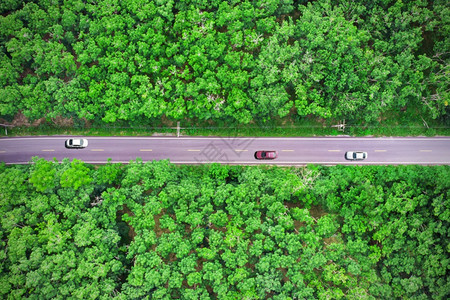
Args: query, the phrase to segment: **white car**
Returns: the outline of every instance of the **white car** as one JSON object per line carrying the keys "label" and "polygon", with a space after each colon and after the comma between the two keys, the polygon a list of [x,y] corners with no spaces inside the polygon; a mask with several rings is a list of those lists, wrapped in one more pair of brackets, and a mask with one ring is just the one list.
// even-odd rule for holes
{"label": "white car", "polygon": [[67,141],[66,139],[65,146],[67,148],[84,148],[88,146],[88,140],[86,139],[68,139]]}
{"label": "white car", "polygon": [[345,158],[348,160],[363,160],[367,158],[368,157],[367,152],[355,151],[349,151],[345,153]]}

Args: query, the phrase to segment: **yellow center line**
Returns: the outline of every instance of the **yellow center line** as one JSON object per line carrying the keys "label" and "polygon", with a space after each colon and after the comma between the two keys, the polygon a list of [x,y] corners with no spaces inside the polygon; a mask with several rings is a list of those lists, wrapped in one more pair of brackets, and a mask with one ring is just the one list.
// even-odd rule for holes
{"label": "yellow center line", "polygon": [[289,150],[280,150],[283,152],[293,152],[295,150],[291,150],[287,149]]}
{"label": "yellow center line", "polygon": [[139,150],[143,152],[148,151],[152,151],[152,149],[141,149]]}
{"label": "yellow center line", "polygon": [[235,149],[236,152],[245,152],[249,150],[243,149]]}
{"label": "yellow center line", "polygon": [[91,151],[104,151],[104,149],[91,149]]}
{"label": "yellow center line", "polygon": [[432,152],[432,150],[418,150],[421,152]]}
{"label": "yellow center line", "polygon": [[195,152],[199,152],[202,150],[194,149],[189,149],[187,151]]}
{"label": "yellow center line", "polygon": [[387,152],[387,150],[373,150],[376,152]]}
{"label": "yellow center line", "polygon": [[340,152],[342,150],[328,150],[328,152]]}
{"label": "yellow center line", "polygon": [[41,151],[48,152],[52,152],[56,150],[53,149],[45,149]]}

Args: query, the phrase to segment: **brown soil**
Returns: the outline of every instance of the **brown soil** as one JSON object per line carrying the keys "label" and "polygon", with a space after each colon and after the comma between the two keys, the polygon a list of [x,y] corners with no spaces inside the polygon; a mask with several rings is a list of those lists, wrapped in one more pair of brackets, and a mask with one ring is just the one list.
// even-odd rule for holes
{"label": "brown soil", "polygon": [[[40,118],[36,120],[32,121],[31,121],[21,112],[20,112],[15,115],[14,119],[10,122],[6,122],[5,120],[0,120],[1,122],[2,123],[15,126],[16,127],[36,127],[40,125],[44,124],[47,122],[45,118]],[[61,127],[73,127],[73,119],[71,118],[64,118],[60,116],[51,119],[51,123],[56,126]]]}
{"label": "brown soil", "polygon": [[284,204],[284,206],[289,208],[290,209],[297,207],[299,208],[303,208],[302,203],[300,202],[289,202],[285,201]]}
{"label": "brown soil", "polygon": [[31,126],[36,127],[42,124],[46,123],[46,119],[45,118],[42,118],[38,119],[34,121],[33,122]]}
{"label": "brown soil", "polygon": [[17,113],[10,125],[17,126],[31,126],[30,122],[29,121],[22,113]]}
{"label": "brown soil", "polygon": [[[176,126],[176,122],[168,119],[165,115],[162,115],[161,118],[161,123],[167,126],[171,126],[172,127]],[[182,126],[181,124],[180,126]]]}
{"label": "brown soil", "polygon": [[334,243],[338,243],[339,241],[337,237],[333,236],[328,238],[323,238],[323,241],[325,245],[329,245]]}
{"label": "brown soil", "polygon": [[[123,209],[116,212],[116,221],[121,221],[122,219],[122,217],[125,213],[129,215],[130,216],[134,216],[134,213],[128,208],[126,204],[123,204],[122,208]],[[128,234],[130,241],[133,241],[135,236],[137,235],[133,227],[127,222],[126,222],[129,229],[129,230]]]}
{"label": "brown soil", "polygon": [[305,222],[301,222],[297,220],[294,220],[294,228],[298,231],[300,227],[304,227],[306,223]]}
{"label": "brown soil", "polygon": [[73,127],[73,119],[71,118],[64,118],[60,116],[56,116],[56,117],[51,119],[52,123],[56,125],[56,126],[63,127]]}
{"label": "brown soil", "polygon": [[201,258],[197,259],[197,265],[195,266],[196,272],[201,272],[203,268],[203,264],[207,262],[208,262],[208,260],[204,258]]}
{"label": "brown soil", "polygon": [[165,208],[164,210],[163,208],[162,210],[159,214],[154,216],[155,223],[155,227],[154,230],[157,237],[158,238],[160,238],[164,232],[165,233],[167,234],[170,233],[170,230],[166,228],[164,229],[163,230],[160,226],[160,219],[166,212]]}
{"label": "brown soil", "polygon": [[319,218],[327,214],[329,214],[321,207],[323,206],[313,205],[309,211],[310,211],[310,215],[315,218]]}

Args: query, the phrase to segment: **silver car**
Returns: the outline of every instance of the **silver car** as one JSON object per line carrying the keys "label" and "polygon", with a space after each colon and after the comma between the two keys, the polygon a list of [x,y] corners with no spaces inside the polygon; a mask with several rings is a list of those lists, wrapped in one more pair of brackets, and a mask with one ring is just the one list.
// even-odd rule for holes
{"label": "silver car", "polygon": [[368,157],[367,152],[355,151],[349,151],[345,153],[345,158],[348,160],[363,160],[367,158]]}
{"label": "silver car", "polygon": [[88,146],[88,140],[86,139],[69,139],[65,141],[65,147],[68,148],[78,148],[76,149],[84,148]]}

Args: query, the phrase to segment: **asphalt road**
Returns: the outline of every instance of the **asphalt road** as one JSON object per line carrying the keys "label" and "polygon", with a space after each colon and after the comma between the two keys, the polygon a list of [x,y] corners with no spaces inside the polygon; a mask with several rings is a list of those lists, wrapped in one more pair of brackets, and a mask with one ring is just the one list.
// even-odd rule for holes
{"label": "asphalt road", "polygon": [[[66,149],[64,143],[68,136],[52,136],[50,137],[16,137],[0,139],[0,160],[10,164],[21,164],[29,162],[34,155],[48,159],[78,158],[88,163],[100,164],[107,162],[108,157],[114,162],[126,163],[139,157],[146,161],[168,159],[173,163],[186,164],[207,163],[214,162],[234,164],[252,164],[303,165],[310,163],[331,165],[338,164],[421,164],[426,165],[430,164],[450,165],[450,137],[441,137],[373,138],[333,137],[309,138],[254,138],[164,137],[86,137],[90,145],[84,149]],[[259,161],[254,159],[255,150],[278,150],[278,158],[274,160]],[[348,161],[343,158],[346,151],[368,151],[368,158],[362,161]]]}

